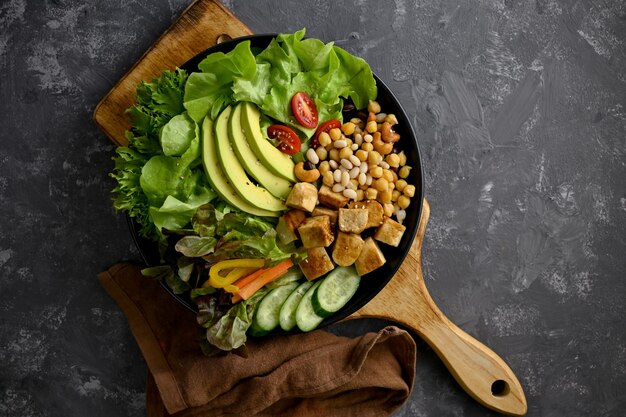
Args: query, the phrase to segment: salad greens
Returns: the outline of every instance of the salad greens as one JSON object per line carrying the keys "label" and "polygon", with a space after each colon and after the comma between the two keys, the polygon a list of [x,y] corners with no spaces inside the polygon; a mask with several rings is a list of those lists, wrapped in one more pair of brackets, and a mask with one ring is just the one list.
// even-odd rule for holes
{"label": "salad greens", "polygon": [[277,121],[297,129],[301,137],[310,138],[316,130],[300,126],[291,112],[290,102],[295,93],[305,91],[314,101],[321,121],[342,118],[343,100],[350,98],[357,108],[364,108],[377,94],[376,84],[368,64],[331,43],[326,44],[316,39],[304,39],[305,29],[292,34],[279,35],[262,51],[251,48],[250,41],[240,42],[230,53],[211,53],[198,65],[199,71],[189,74],[184,70],[166,71],[150,82],[142,82],[137,87],[137,103],[127,110],[133,126],[127,133],[128,146],[116,149],[115,164],[111,177],[116,180],[113,203],[116,210],[125,212],[141,226],[139,234],[159,243],[163,256],[174,253],[175,257],[166,264],[143,269],[142,274],[166,282],[175,294],[187,293],[198,306],[198,321],[206,330],[205,353],[235,350],[244,344],[256,305],[270,289],[300,280],[303,274],[296,268],[234,306],[223,290],[205,285],[209,268],[218,262],[235,259],[263,259],[267,267],[290,259],[297,262],[305,257],[306,249],[296,249],[294,242],[284,246],[277,237],[275,219],[257,217],[234,209],[212,189],[202,165],[201,124],[206,116],[215,120],[224,108],[236,102],[250,101],[261,109],[263,131]]}
{"label": "salad greens", "polygon": [[300,91],[306,91],[316,103],[320,120],[341,119],[344,98],[351,98],[357,108],[366,107],[369,99],[375,98],[377,93],[376,84],[369,65],[363,60],[330,43],[326,44],[316,39],[304,39],[305,29],[292,34],[280,35],[255,57],[251,50],[249,41],[241,42],[228,54],[219,53],[211,54],[198,65],[202,72],[191,74],[185,87],[184,106],[195,121],[199,122],[207,113],[213,119],[226,107],[234,102],[247,101],[257,104],[264,114],[297,129],[309,138],[316,129],[306,129],[296,122],[290,112],[289,103],[294,94]]}

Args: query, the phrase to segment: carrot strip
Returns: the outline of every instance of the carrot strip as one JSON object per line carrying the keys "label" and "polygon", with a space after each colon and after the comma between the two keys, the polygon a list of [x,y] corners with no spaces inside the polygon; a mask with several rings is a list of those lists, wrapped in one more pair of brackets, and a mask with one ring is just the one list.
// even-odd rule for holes
{"label": "carrot strip", "polygon": [[232,284],[240,289],[242,288],[254,280],[260,275],[266,271],[270,269],[271,268],[262,268],[236,281]]}
{"label": "carrot strip", "polygon": [[259,275],[244,286],[239,286],[239,291],[234,296],[232,301],[237,302],[242,299],[247,300],[257,291],[266,285],[284,274],[294,263],[290,260],[286,260],[270,268],[267,268]]}

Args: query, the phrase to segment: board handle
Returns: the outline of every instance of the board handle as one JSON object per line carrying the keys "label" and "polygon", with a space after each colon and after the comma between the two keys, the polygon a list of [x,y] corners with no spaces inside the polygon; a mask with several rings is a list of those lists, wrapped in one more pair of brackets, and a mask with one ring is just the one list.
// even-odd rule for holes
{"label": "board handle", "polygon": [[424,199],[420,221],[415,240],[401,268],[392,279],[378,295],[360,310],[348,318],[371,317],[380,318],[395,322],[414,332],[427,342],[440,358],[456,380],[466,392],[482,405],[501,413],[518,416],[526,415],[527,409],[526,399],[520,383],[508,365],[493,351],[462,330],[448,319],[435,304],[425,286],[421,266],[421,248],[430,212],[429,203]]}
{"label": "board handle", "polygon": [[[489,408],[502,413],[517,416],[525,415],[527,411],[527,404],[524,392],[518,379],[510,368],[495,352],[462,330],[448,319],[435,305],[427,292],[421,293],[429,311],[421,313],[418,324],[415,316],[407,318],[405,325],[413,330],[427,342],[443,362],[455,379],[467,393],[480,403]],[[418,274],[418,280],[423,281],[420,270]]]}

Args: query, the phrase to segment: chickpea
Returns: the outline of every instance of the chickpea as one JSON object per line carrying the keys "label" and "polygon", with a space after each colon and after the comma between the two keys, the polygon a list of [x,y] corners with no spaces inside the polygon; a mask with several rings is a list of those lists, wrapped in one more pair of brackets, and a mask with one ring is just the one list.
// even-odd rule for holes
{"label": "chickpea", "polygon": [[397,201],[398,205],[401,209],[406,209],[410,204],[410,198],[404,195],[401,196],[400,195]]}
{"label": "chickpea", "polygon": [[381,112],[381,108],[380,104],[376,101],[370,100],[368,104],[368,111],[372,113],[379,113]]}
{"label": "chickpea", "polygon": [[321,174],[324,175],[325,172],[330,171],[330,165],[328,161],[322,161],[319,166],[318,168]]}
{"label": "chickpea", "polygon": [[393,183],[393,176],[391,171],[387,169],[383,169],[383,174],[382,178],[386,179],[389,183]]}
{"label": "chickpea", "polygon": [[385,120],[383,120],[393,126],[394,125],[398,124],[398,122],[397,117],[393,114],[388,114],[385,118]]}
{"label": "chickpea", "polygon": [[405,180],[401,179],[399,180],[397,180],[395,184],[396,184],[396,190],[399,190],[397,191],[402,192],[407,185],[407,183]]}
{"label": "chickpea", "polygon": [[323,184],[329,187],[332,187],[334,184],[334,177],[332,172],[331,171],[327,171],[322,174],[323,180]]}
{"label": "chickpea", "polygon": [[330,159],[338,162],[340,159],[339,155],[339,151],[337,149],[333,148],[334,149],[331,149],[329,153],[329,157]]}
{"label": "chickpea", "polygon": [[366,130],[367,132],[372,133],[376,132],[378,129],[377,123],[375,121],[369,121],[366,126]]}
{"label": "chickpea", "polygon": [[357,150],[355,154],[358,159],[362,162],[365,162],[367,159],[368,161],[369,154],[368,152],[361,149],[359,150]]}
{"label": "chickpea", "polygon": [[372,143],[367,142],[362,144],[361,149],[367,152],[369,152],[373,150],[374,148]]}
{"label": "chickpea", "polygon": [[372,177],[375,178],[381,178],[383,175],[383,169],[379,166],[370,166],[369,168],[369,172]]}
{"label": "chickpea", "polygon": [[405,166],[407,161],[407,157],[403,150],[398,154],[399,158],[399,166]]}
{"label": "chickpea", "polygon": [[346,122],[348,123],[344,123],[341,128],[342,132],[346,135],[351,135],[354,133],[355,129],[355,124],[351,122]]}
{"label": "chickpea", "polygon": [[403,190],[403,194],[408,197],[414,197],[415,193],[415,186],[413,185],[407,185]]}
{"label": "chickpea", "polygon": [[397,190],[393,190],[392,193],[392,202],[396,202],[401,195],[401,193]]}
{"label": "chickpea", "polygon": [[372,165],[377,165],[382,161],[382,157],[378,151],[373,151],[368,153],[368,163]]}
{"label": "chickpea", "polygon": [[388,191],[388,184],[389,184],[387,180],[383,178],[378,178],[373,182],[372,186],[380,192],[382,193],[383,192]]}
{"label": "chickpea", "polygon": [[393,153],[386,156],[385,160],[389,165],[390,167],[397,168],[399,167],[400,159],[399,155],[397,154],[393,154]]}
{"label": "chickpea", "polygon": [[327,132],[321,132],[318,138],[319,142],[321,146],[325,147],[331,144],[332,141],[331,138]]}
{"label": "chickpea", "polygon": [[401,168],[400,169],[398,173],[399,177],[404,179],[408,177],[411,169],[412,168],[406,165]]}
{"label": "chickpea", "polygon": [[394,211],[393,205],[389,203],[385,204],[383,204],[383,208],[384,214],[385,216],[390,217],[393,215]]}
{"label": "chickpea", "polygon": [[316,149],[315,148],[315,153],[316,153],[319,159],[319,160],[323,161],[327,158],[328,154],[328,152],[325,147],[321,147],[321,146]]}
{"label": "chickpea", "polygon": [[329,135],[330,137],[333,141],[341,139],[342,134],[340,129],[338,128],[334,128],[329,131]]}
{"label": "chickpea", "polygon": [[370,200],[373,200],[377,198],[378,192],[375,188],[367,188],[365,191],[365,197]]}
{"label": "chickpea", "polygon": [[349,159],[350,156],[353,155],[353,151],[348,147],[344,147],[346,148],[342,148],[339,152],[339,158],[342,159]]}
{"label": "chickpea", "polygon": [[358,189],[356,190],[356,194],[357,196],[356,201],[362,201],[364,199],[365,195],[365,193],[363,189]]}

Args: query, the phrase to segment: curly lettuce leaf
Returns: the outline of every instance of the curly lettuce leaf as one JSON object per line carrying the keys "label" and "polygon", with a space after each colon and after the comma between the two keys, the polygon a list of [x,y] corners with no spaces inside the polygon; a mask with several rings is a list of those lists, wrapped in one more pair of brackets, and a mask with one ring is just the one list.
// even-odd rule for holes
{"label": "curly lettuce leaf", "polygon": [[256,71],[256,64],[254,56],[250,49],[250,41],[240,42],[231,52],[226,54],[219,52],[208,55],[198,66],[201,72],[195,72],[190,75],[185,87],[184,98],[184,106],[193,120],[200,123],[207,114],[214,120],[223,109],[233,102],[232,86],[235,79],[252,79]]}
{"label": "curly lettuce leaf", "polygon": [[306,91],[315,102],[321,121],[336,118],[340,119],[344,99],[351,98],[357,108],[365,108],[370,99],[375,99],[378,90],[369,65],[363,60],[330,43],[326,44],[317,39],[304,39],[305,29],[292,34],[281,34],[264,50],[256,56],[257,70],[252,79],[235,79],[232,89],[234,101],[249,101],[257,104],[264,113],[299,130],[307,137],[311,137],[316,129],[305,129],[294,120],[290,110],[289,103],[294,94],[300,91]]}

